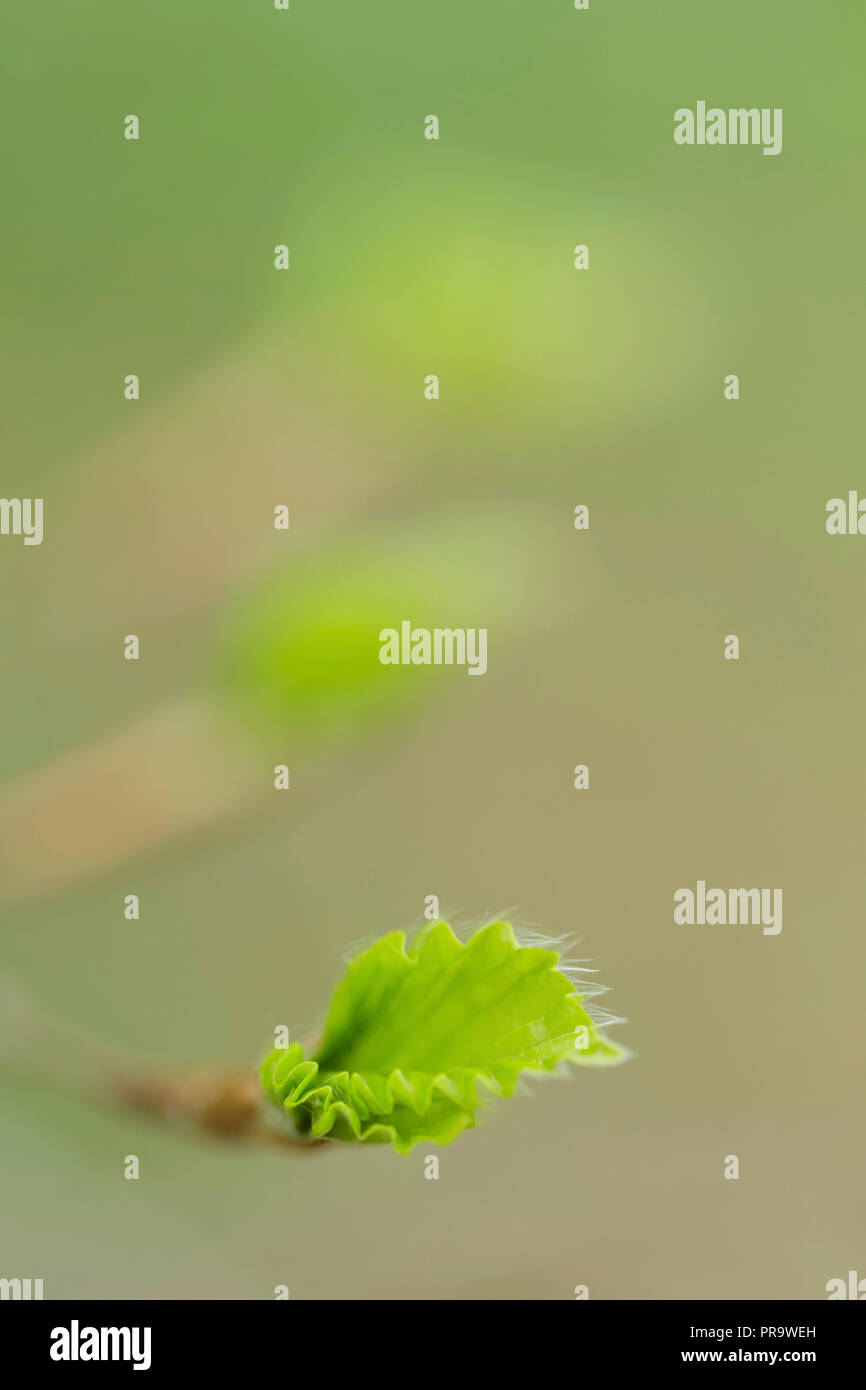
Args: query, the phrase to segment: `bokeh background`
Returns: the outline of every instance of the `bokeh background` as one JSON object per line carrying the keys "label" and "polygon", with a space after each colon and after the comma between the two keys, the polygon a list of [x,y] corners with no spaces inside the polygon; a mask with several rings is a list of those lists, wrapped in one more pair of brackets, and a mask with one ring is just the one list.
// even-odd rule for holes
{"label": "bokeh background", "polygon": [[[301,558],[322,568],[358,538],[446,520],[430,568],[450,566],[448,527],[502,508],[546,525],[558,579],[534,606],[496,617],[484,679],[453,672],[426,704],[400,715],[375,705],[326,741],[294,714],[258,730],[239,783],[289,763],[293,789],[212,817],[128,862],[56,887],[44,845],[46,892],[4,905],[0,958],[57,1027],[88,1033],[119,1053],[164,1064],[256,1061],[276,1024],[314,1025],[351,941],[419,922],[427,893],[464,926],[500,910],[549,933],[572,933],[627,1021],[616,1033],[637,1054],[626,1066],[539,1085],[441,1153],[441,1180],[424,1180],[424,1145],[405,1160],[384,1149],[330,1151],[312,1160],[210,1145],[99,1107],[44,1076],[3,1075],[2,1275],[43,1277],[46,1297],[269,1298],[281,1283],[298,1299],[568,1299],[584,1283],[593,1298],[824,1298],[826,1281],[864,1266],[863,1110],[864,539],[826,536],[825,501],[866,483],[862,465],[862,7],[845,3],[598,0],[583,14],[567,0],[294,1],[287,15],[261,0],[90,0],[55,8],[4,0],[2,495],[45,497],[44,545],[0,538],[0,799],[41,769],[41,797],[64,796],[64,757],[212,689],[221,631],[246,587]],[[697,102],[784,108],[784,153],[676,147],[672,112]],[[674,927],[672,893],[696,881],[784,888],[784,931]],[[112,788],[60,810],[60,826],[131,814]],[[141,662],[120,659],[124,634],[142,637]],[[288,536],[271,526],[276,503],[293,510]],[[572,790],[575,763],[590,764],[591,790]],[[124,401],[123,377],[140,373],[142,400]],[[124,921],[123,896],[141,895],[141,921]],[[273,246],[291,246],[291,271],[273,270]],[[123,1181],[125,1154],[140,1155],[141,1181]],[[571,268],[576,243],[590,245],[590,272]],[[442,400],[423,400],[426,374],[441,375]],[[721,659],[729,632],[741,637],[740,663]],[[141,117],[140,142],[121,138],[127,113]],[[740,402],[723,400],[723,377],[740,375]],[[591,506],[590,532],[572,529],[577,503]],[[725,1155],[739,1155],[741,1180],[723,1180]],[[441,119],[439,143],[422,139],[428,113]]]}

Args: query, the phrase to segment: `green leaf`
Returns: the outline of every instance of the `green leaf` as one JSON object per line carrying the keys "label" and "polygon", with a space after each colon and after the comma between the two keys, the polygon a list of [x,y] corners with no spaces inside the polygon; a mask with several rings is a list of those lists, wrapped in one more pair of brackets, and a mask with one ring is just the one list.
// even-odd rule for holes
{"label": "green leaf", "polygon": [[262,1065],[262,1084],[269,1099],[297,1129],[314,1137],[356,1142],[390,1142],[403,1155],[420,1141],[448,1144],[464,1129],[473,1127],[485,1097],[511,1097],[522,1073],[550,1073],[558,1064],[601,1065],[620,1062],[626,1054],[599,1033],[553,949],[520,945],[509,922],[498,921],[481,928],[463,945],[444,921],[424,929],[407,951],[404,932],[389,933],[353,960],[334,994],[320,1045],[309,1060],[299,1044],[271,1052]]}
{"label": "green leaf", "polygon": [[393,726],[432,700],[461,690],[467,696],[478,683],[455,666],[382,665],[381,632],[408,620],[417,628],[484,628],[489,630],[491,661],[503,662],[529,631],[536,635],[550,608],[550,593],[557,593],[557,613],[585,599],[590,576],[582,566],[580,596],[574,591],[572,560],[557,521],[545,513],[507,505],[450,510],[353,529],[351,533],[272,564],[231,601],[217,640],[214,693],[269,745],[275,729],[290,729],[295,749],[306,743],[320,752],[327,743]]}

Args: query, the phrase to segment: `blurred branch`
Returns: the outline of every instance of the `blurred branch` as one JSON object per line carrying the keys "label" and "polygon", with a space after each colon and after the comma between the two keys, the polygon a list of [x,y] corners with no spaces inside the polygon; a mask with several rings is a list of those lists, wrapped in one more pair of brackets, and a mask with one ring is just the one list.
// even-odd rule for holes
{"label": "blurred branch", "polygon": [[131,1108],[164,1122],[209,1138],[280,1145],[297,1153],[320,1150],[328,1141],[310,1139],[274,1121],[274,1107],[265,1101],[256,1068],[185,1069],[174,1072],[148,1071],[120,1059],[111,1050],[46,1021],[8,973],[0,970],[0,1070],[60,1085],[105,1105]]}
{"label": "blurred branch", "polygon": [[205,827],[255,801],[262,782],[238,723],[222,717],[206,698],[181,698],[85,747],[70,752],[43,767],[22,775],[0,789],[0,911],[58,891],[80,880],[108,871],[185,833]]}

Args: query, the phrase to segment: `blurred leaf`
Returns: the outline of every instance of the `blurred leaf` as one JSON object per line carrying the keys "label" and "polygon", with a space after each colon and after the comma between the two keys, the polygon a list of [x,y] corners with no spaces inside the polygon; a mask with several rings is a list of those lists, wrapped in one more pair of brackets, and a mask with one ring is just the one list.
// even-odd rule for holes
{"label": "blurred leaf", "polygon": [[[444,666],[382,666],[380,632],[407,620],[421,628],[486,628],[497,660],[521,632],[538,627],[550,605],[550,593],[562,595],[564,561],[568,554],[569,529],[527,507],[504,506],[398,520],[361,530],[322,549],[303,551],[269,567],[250,590],[237,596],[217,641],[217,692],[266,736],[273,725],[291,728],[295,741],[315,737],[319,748],[325,736],[365,731],[377,723],[391,722],[433,696],[466,687],[466,671]],[[572,602],[567,591],[559,602]],[[588,582],[582,571],[583,594]]]}

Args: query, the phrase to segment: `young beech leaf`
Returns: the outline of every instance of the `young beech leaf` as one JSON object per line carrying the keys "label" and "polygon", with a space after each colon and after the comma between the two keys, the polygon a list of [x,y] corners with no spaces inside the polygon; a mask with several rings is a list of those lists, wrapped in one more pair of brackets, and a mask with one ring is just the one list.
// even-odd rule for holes
{"label": "young beech leaf", "polygon": [[404,1155],[419,1141],[447,1144],[474,1124],[484,1096],[511,1097],[522,1072],[550,1072],[561,1062],[598,1066],[620,1062],[626,1054],[599,1032],[552,949],[520,945],[509,922],[498,921],[479,929],[464,945],[444,921],[424,929],[407,951],[404,932],[389,933],[352,961],[334,994],[320,1045],[308,1060],[299,1044],[271,1052],[261,1066],[262,1083],[267,1096],[299,1130],[313,1137],[355,1142],[390,1142]]}
{"label": "young beech leaf", "polygon": [[325,743],[392,727],[428,701],[478,684],[463,670],[450,665],[382,664],[382,633],[409,621],[413,628],[489,629],[491,659],[498,663],[549,616],[551,591],[559,594],[557,613],[584,599],[591,576],[582,566],[579,601],[566,578],[570,563],[557,522],[543,511],[502,504],[492,507],[437,510],[421,516],[360,527],[325,546],[303,549],[272,564],[230,602],[218,638],[213,695],[270,745],[276,730],[291,730],[293,749],[306,742],[320,752]]}

